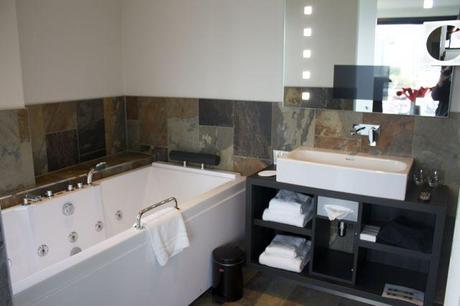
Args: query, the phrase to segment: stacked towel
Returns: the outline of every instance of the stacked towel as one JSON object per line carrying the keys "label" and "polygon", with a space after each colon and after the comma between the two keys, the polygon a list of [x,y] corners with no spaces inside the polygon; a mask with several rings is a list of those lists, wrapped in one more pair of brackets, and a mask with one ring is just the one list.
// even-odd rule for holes
{"label": "stacked towel", "polygon": [[310,259],[311,242],[303,238],[284,235],[276,235],[271,243],[259,257],[259,262],[265,265],[290,271],[295,272],[301,272]]}
{"label": "stacked towel", "polygon": [[170,258],[176,255],[189,246],[189,240],[182,215],[179,210],[169,207],[157,212],[148,217],[149,222],[145,222],[146,233],[152,249],[159,264],[164,267]]}
{"label": "stacked towel", "polygon": [[313,209],[312,198],[306,195],[286,190],[280,190],[274,198],[270,200],[268,208],[264,210],[262,219],[266,221],[270,221],[282,223],[300,227],[304,227],[310,220],[313,214]]}

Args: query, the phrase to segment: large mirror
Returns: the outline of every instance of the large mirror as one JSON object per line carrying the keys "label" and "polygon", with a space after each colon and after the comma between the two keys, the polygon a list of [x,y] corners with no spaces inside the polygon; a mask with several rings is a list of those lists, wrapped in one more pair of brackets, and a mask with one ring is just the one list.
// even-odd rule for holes
{"label": "large mirror", "polygon": [[286,106],[299,106],[317,108],[352,110],[362,112],[371,112],[438,117],[447,117],[451,102],[455,65],[460,65],[460,1],[454,0],[286,0],[285,19],[284,102]]}

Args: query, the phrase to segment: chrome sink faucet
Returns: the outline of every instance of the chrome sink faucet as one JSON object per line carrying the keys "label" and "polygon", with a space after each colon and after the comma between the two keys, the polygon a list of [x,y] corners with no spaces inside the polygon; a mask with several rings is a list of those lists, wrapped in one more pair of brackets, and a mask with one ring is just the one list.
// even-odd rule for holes
{"label": "chrome sink faucet", "polygon": [[105,162],[101,162],[97,164],[96,165],[96,166],[90,169],[90,170],[87,175],[87,185],[92,185],[93,181],[93,176],[95,172],[104,170],[107,166],[107,163]]}
{"label": "chrome sink faucet", "polygon": [[358,135],[367,136],[369,141],[369,146],[373,147],[377,145],[377,140],[381,130],[380,125],[364,124],[354,124],[350,133],[351,133],[352,136]]}

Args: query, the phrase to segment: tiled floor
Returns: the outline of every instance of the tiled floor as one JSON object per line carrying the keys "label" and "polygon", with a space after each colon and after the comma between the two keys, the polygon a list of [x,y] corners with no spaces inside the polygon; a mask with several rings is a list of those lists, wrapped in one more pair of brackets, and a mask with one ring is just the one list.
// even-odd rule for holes
{"label": "tiled floor", "polygon": [[[273,277],[262,273],[249,270],[245,270],[245,282],[244,295],[242,299],[236,302],[224,304],[228,306],[366,306],[367,304],[352,301],[306,288],[301,286],[297,283],[283,278]],[[221,305],[214,301],[209,290],[194,302],[190,306],[214,306]]]}

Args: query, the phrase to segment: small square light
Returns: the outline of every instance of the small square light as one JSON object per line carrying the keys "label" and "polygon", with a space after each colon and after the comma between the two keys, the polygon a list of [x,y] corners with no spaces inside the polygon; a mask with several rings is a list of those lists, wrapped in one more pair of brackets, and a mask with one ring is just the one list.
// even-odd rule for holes
{"label": "small square light", "polygon": [[307,49],[303,50],[303,58],[311,58],[312,52],[310,49]]}
{"label": "small square light", "polygon": [[304,14],[307,15],[311,15],[312,13],[312,6],[305,6],[304,9]]}
{"label": "small square light", "polygon": [[309,71],[303,71],[302,75],[303,79],[310,79],[311,77],[311,72]]}
{"label": "small square light", "polygon": [[433,0],[424,0],[424,4],[423,5],[424,9],[432,9],[433,7]]}
{"label": "small square light", "polygon": [[306,101],[310,100],[310,92],[302,92],[302,100]]}
{"label": "small square light", "polygon": [[308,27],[306,28],[305,29],[304,27],[303,34],[305,37],[309,37],[312,36],[312,28]]}

